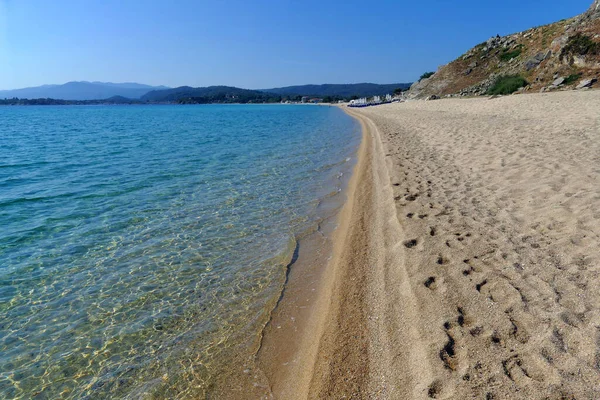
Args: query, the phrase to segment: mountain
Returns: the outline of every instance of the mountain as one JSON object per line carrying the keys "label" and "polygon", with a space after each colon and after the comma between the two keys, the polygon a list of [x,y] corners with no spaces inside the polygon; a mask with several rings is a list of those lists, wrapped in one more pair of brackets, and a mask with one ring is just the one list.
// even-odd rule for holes
{"label": "mountain", "polygon": [[591,7],[583,14],[551,24],[502,37],[495,36],[471,49],[455,60],[439,68],[435,74],[414,84],[407,95],[412,98],[427,98],[431,96],[468,96],[490,94],[507,94],[518,90],[522,92],[534,92],[560,90],[591,86],[600,74],[600,0],[595,0]]}
{"label": "mountain", "polygon": [[195,88],[187,86],[172,88],[161,86],[156,87],[134,83],[87,82],[69,82],[62,85],[46,85],[28,88],[11,90],[0,90],[0,99],[19,99],[40,100],[37,102],[47,104],[39,99],[51,99],[58,103],[62,100],[69,101],[88,101],[105,100],[111,103],[127,103],[129,99],[152,103],[180,103],[184,104],[229,103],[254,103],[277,102],[281,101],[282,97],[298,99],[302,96],[324,97],[328,101],[354,96],[367,97],[392,93],[399,88],[404,90],[409,88],[411,84],[403,83],[382,85],[369,83],[353,84],[334,84],[294,86],[262,90],[251,90],[225,86],[215,86]]}
{"label": "mountain", "polygon": [[411,86],[407,83],[382,85],[369,83],[353,84],[334,84],[294,86],[262,90],[251,90],[225,86],[215,86],[195,88],[187,86],[175,88],[169,88],[165,86],[152,86],[135,83],[83,82],[70,82],[60,85],[48,85],[12,90],[0,90],[0,99],[47,99],[77,101],[111,100],[112,98],[138,99],[145,102],[151,102],[162,103],[166,102],[187,103],[223,103],[276,102],[280,101],[282,96],[292,97],[309,96],[340,98],[348,98],[352,96],[367,97],[390,93],[399,88],[404,90]]}
{"label": "mountain", "polygon": [[195,88],[186,86],[182,86],[177,88],[151,91],[141,97],[141,101],[154,102],[175,102],[185,104],[229,103],[276,102],[280,101],[281,97],[275,94],[258,91],[225,86],[216,86]]}
{"label": "mountain", "polygon": [[138,83],[128,82],[124,83],[120,83],[102,82],[95,81],[91,84],[97,84],[101,85],[114,87],[128,89],[144,89],[148,90],[165,89],[171,88],[163,85],[159,86],[152,86]]}
{"label": "mountain", "polygon": [[144,104],[138,99],[131,99],[120,96],[114,96],[108,99],[92,100],[69,100],[46,98],[29,99],[19,98],[0,99],[0,106],[15,105],[125,105]]}
{"label": "mountain", "polygon": [[30,99],[47,98],[67,100],[96,100],[105,99],[116,96],[134,99],[139,98],[148,92],[155,89],[166,89],[165,85],[157,87],[135,83],[86,82],[70,82],[60,85],[46,85],[35,87],[11,90],[0,90],[0,99],[9,98],[25,98]]}
{"label": "mountain", "polygon": [[316,96],[323,97],[327,96],[334,97],[352,97],[350,96],[367,97],[389,94],[393,93],[395,89],[407,89],[412,85],[409,83],[385,84],[360,83],[356,84],[330,84],[293,86],[269,89],[262,89],[259,91],[278,94],[284,96]]}

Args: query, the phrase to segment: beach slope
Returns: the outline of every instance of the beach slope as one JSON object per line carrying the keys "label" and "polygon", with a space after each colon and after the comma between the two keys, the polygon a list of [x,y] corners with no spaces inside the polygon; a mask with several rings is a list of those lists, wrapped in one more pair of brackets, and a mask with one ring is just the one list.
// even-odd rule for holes
{"label": "beach slope", "polygon": [[600,177],[600,92],[588,91],[457,100],[421,101],[345,110],[363,125],[363,143],[334,240],[333,256],[323,275],[317,301],[302,337],[292,368],[286,363],[275,364],[277,379],[271,381],[274,398],[329,399],[455,399],[529,399],[600,398]]}
{"label": "beach slope", "polygon": [[347,251],[366,255],[362,270],[353,270],[350,262],[340,287],[357,281],[362,292],[339,291],[328,333],[323,337],[321,359],[315,376],[321,397],[339,397],[355,379],[356,384],[346,394],[364,398],[545,398],[600,398],[600,385],[600,223],[600,92],[589,91],[515,96],[493,99],[419,101],[353,110],[352,115],[359,115],[372,138],[374,148],[371,169],[371,203],[379,208],[352,225],[351,235],[366,235],[362,248],[347,247]]}

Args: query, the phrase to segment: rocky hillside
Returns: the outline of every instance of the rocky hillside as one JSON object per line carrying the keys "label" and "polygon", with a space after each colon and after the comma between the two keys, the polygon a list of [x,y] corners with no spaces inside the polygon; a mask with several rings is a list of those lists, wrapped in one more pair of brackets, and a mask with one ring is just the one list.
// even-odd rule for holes
{"label": "rocky hillside", "polygon": [[440,67],[434,75],[415,84],[410,88],[409,97],[417,98],[484,95],[500,77],[519,75],[527,82],[519,91],[524,92],[562,90],[592,86],[600,74],[600,0],[595,0],[588,11],[576,17],[503,37],[496,36],[478,45],[451,63]]}

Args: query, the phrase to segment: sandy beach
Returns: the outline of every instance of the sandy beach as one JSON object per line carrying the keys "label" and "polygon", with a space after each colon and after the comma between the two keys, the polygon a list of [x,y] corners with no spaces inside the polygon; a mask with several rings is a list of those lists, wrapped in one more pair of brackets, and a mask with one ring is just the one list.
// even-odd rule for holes
{"label": "sandy beach", "polygon": [[335,235],[333,255],[320,281],[314,306],[307,319],[309,327],[295,339],[303,342],[296,354],[280,359],[275,380],[270,375],[275,398],[438,399],[448,398],[485,399],[592,399],[600,397],[600,189],[600,91],[586,91],[471,99],[411,102],[348,110],[364,126],[360,155]]}

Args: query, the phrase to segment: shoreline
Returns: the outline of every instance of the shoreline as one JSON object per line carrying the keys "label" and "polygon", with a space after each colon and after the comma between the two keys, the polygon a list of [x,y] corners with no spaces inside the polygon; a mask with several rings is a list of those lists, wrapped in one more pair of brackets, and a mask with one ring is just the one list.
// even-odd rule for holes
{"label": "shoreline", "polygon": [[257,354],[257,363],[270,382],[272,392],[275,398],[296,399],[308,398],[314,373],[314,367],[319,349],[319,341],[314,340],[321,336],[328,310],[328,296],[335,282],[335,273],[340,251],[340,241],[345,239],[349,221],[347,215],[352,211],[356,189],[358,173],[364,169],[368,143],[365,131],[361,126],[361,139],[356,153],[357,159],[351,170],[350,178],[346,183],[344,192],[345,198],[338,212],[320,228],[325,232],[317,232],[301,242],[298,259],[291,265],[289,279],[285,286],[281,300],[272,313],[271,319],[263,331],[261,346]]}
{"label": "shoreline", "polygon": [[[355,167],[347,189],[348,196],[337,218],[338,226],[332,237],[332,256],[325,266],[320,266],[319,284],[308,289],[316,292],[316,299],[302,321],[302,326],[286,327],[280,325],[292,313],[289,299],[283,298],[281,306],[286,310],[275,316],[269,328],[265,329],[261,349],[258,355],[260,367],[268,377],[274,398],[294,399],[393,395],[394,391],[388,384],[390,373],[386,370],[396,363],[390,350],[399,346],[392,345],[388,327],[403,330],[401,318],[392,315],[388,318],[385,311],[391,306],[385,299],[388,294],[383,288],[382,281],[401,278],[389,276],[389,264],[402,255],[402,250],[394,246],[403,236],[400,225],[390,216],[394,211],[392,188],[386,166],[383,146],[377,128],[371,120],[351,110],[341,109],[361,124],[362,138]],[[290,279],[287,289],[301,293],[295,296],[307,295],[301,275]],[[422,349],[412,349],[400,344],[411,359],[422,359]],[[396,380],[406,382],[416,380],[414,373],[394,374]],[[407,307],[402,317],[416,318],[414,309]],[[409,328],[405,337],[413,337],[415,333]],[[422,385],[414,384],[420,391],[426,390]],[[427,372],[417,368],[419,376]]]}
{"label": "shoreline", "polygon": [[350,228],[339,248],[338,272],[328,316],[329,321],[320,342],[319,357],[316,363],[309,398],[420,398],[427,393],[427,383],[432,375],[426,355],[427,350],[423,343],[419,327],[419,310],[412,288],[408,283],[406,248],[406,233],[396,216],[396,208],[390,161],[379,127],[369,116],[354,110],[344,110],[361,122],[367,143],[363,168],[357,171],[357,185],[353,205],[347,217]]}

